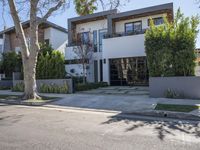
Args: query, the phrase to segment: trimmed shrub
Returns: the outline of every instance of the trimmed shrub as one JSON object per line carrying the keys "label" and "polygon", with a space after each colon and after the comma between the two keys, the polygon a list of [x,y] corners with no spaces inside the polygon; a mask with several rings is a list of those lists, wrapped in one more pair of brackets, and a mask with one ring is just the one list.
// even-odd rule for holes
{"label": "trimmed shrub", "polygon": [[95,89],[102,87],[105,87],[109,85],[105,82],[100,82],[98,83],[90,83],[82,84],[84,83],[79,84],[81,83],[75,85],[75,90],[78,91],[85,91]]}
{"label": "trimmed shrub", "polygon": [[60,52],[58,50],[54,50],[49,46],[47,45],[45,50],[45,46],[42,46],[42,48],[41,52],[38,57],[37,67],[36,68],[36,78],[39,79],[61,79],[65,78],[65,62],[64,55]]}
{"label": "trimmed shrub", "polygon": [[179,9],[176,15],[174,22],[169,22],[165,17],[164,21],[164,25],[158,26],[156,27],[153,22],[153,20],[150,21],[150,29],[146,31],[145,38],[145,46],[149,71],[149,75],[153,77],[172,76],[194,76],[195,60],[196,59],[194,49],[195,51],[195,44],[198,31],[197,27],[199,23],[199,18],[197,17],[188,18],[188,17],[185,18]]}
{"label": "trimmed shrub", "polygon": [[41,84],[40,89],[39,87],[39,92],[44,93],[58,93],[59,94],[60,93],[65,94],[69,93],[69,88],[66,82],[63,86],[61,86],[54,84],[49,85],[45,84]]}
{"label": "trimmed shrub", "polygon": [[14,87],[13,85],[12,91],[17,92],[24,92],[24,83],[20,82],[21,83],[17,83]]}
{"label": "trimmed shrub", "polygon": [[[59,93],[65,94],[69,93],[69,88],[66,82],[65,81],[64,85],[60,86],[55,84],[47,85],[49,84],[41,84],[39,88],[38,87],[38,92],[43,93],[56,93],[61,94]],[[21,83],[17,83],[12,89],[12,91],[19,92],[23,92],[24,90],[24,85],[21,81]]]}

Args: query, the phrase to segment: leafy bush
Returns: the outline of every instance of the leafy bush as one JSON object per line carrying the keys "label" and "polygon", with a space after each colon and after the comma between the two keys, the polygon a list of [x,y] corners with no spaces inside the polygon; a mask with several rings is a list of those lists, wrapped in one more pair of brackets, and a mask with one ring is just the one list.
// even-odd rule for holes
{"label": "leafy bush", "polygon": [[24,83],[20,82],[21,83],[17,83],[14,87],[13,85],[12,91],[17,92],[24,92]]}
{"label": "leafy bush", "polygon": [[36,78],[39,79],[60,79],[65,78],[65,64],[64,55],[60,52],[56,50],[50,50],[49,46],[47,46],[46,51],[43,46],[43,51],[39,54],[38,59],[36,70]]}
{"label": "leafy bush", "polygon": [[22,72],[22,61],[21,54],[18,54],[14,52],[6,52],[8,53],[3,53],[2,56],[2,60],[0,64],[1,64],[1,69],[0,69],[2,73],[5,73],[6,77],[7,77],[11,78],[12,77],[12,73],[15,72]]}
{"label": "leafy bush", "polygon": [[[59,93],[57,94],[62,93],[64,94],[67,93],[65,94],[69,93],[69,88],[67,84],[68,83],[64,83],[64,84],[65,85],[61,86],[54,84],[49,85],[47,84],[41,84],[38,90],[39,92],[44,93]],[[21,81],[21,83],[17,83],[12,89],[12,91],[19,92],[23,92],[24,90],[24,85]]]}
{"label": "leafy bush", "polygon": [[150,76],[158,77],[163,76],[194,76],[195,60],[195,44],[198,31],[197,32],[197,27],[199,23],[199,18],[197,17],[188,18],[188,17],[185,18],[182,13],[178,9],[174,22],[169,22],[165,17],[164,21],[164,25],[156,27],[151,19],[150,29],[146,31],[145,38],[145,46],[147,57],[149,72]]}
{"label": "leafy bush", "polygon": [[39,92],[44,93],[63,93],[64,94],[69,93],[69,88],[66,82],[63,86],[61,86],[54,84],[49,85],[45,84],[41,84],[40,89],[39,87]]}
{"label": "leafy bush", "polygon": [[179,92],[177,92],[171,89],[167,89],[166,93],[165,91],[165,96],[166,98],[170,98],[174,99],[183,98],[181,99],[185,98],[184,94],[183,94]]}
{"label": "leafy bush", "polygon": [[95,89],[102,87],[105,87],[109,85],[105,82],[100,82],[98,83],[90,83],[82,84],[84,83],[78,84],[75,85],[75,90],[78,91],[84,91],[88,90]]}

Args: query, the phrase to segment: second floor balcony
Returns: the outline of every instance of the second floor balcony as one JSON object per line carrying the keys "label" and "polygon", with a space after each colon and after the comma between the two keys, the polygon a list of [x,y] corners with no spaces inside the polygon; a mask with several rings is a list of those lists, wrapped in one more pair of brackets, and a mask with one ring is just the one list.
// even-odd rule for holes
{"label": "second floor balcony", "polygon": [[117,32],[110,34],[106,34],[104,37],[105,39],[118,37],[127,36],[135,35],[144,34],[145,33],[147,29],[143,29],[141,30],[129,32]]}

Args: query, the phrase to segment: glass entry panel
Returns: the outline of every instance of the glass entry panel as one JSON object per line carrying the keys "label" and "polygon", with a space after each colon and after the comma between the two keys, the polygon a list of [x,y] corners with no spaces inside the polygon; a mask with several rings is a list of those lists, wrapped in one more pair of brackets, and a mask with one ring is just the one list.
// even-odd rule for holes
{"label": "glass entry panel", "polygon": [[122,85],[120,86],[127,85],[147,85],[148,83],[148,72],[146,60],[146,57],[133,57],[131,58],[126,58],[110,59],[110,84],[113,85]]}

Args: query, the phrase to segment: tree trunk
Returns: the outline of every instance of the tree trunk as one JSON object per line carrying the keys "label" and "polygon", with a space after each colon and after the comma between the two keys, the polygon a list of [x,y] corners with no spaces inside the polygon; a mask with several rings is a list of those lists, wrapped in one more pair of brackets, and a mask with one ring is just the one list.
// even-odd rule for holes
{"label": "tree trunk", "polygon": [[86,69],[85,64],[81,64],[83,65],[83,84],[86,84]]}
{"label": "tree trunk", "polygon": [[36,68],[37,58],[30,58],[25,61],[24,61],[23,65],[24,71],[24,92],[23,99],[40,99],[40,98],[37,93],[38,93],[37,91],[36,78],[35,80],[36,72]]}

